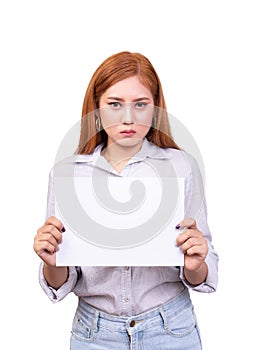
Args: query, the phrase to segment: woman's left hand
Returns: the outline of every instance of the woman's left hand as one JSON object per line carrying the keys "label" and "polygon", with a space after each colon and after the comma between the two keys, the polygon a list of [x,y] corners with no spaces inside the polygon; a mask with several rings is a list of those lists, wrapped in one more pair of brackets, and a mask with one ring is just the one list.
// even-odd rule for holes
{"label": "woman's left hand", "polygon": [[196,220],[189,218],[185,219],[176,226],[177,229],[185,229],[177,238],[176,242],[177,246],[180,246],[184,254],[184,268],[191,272],[192,271],[194,272],[199,270],[202,266],[208,253],[208,246],[206,238],[203,235],[198,229],[196,225]]}

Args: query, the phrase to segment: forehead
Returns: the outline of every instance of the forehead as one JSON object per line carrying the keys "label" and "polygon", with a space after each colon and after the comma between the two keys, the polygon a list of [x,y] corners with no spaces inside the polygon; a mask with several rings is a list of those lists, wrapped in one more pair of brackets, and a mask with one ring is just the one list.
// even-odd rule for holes
{"label": "forehead", "polygon": [[116,83],[106,90],[102,96],[106,98],[110,96],[113,97],[119,97],[130,100],[135,99],[141,97],[145,97],[152,98],[152,95],[150,90],[145,86],[141,83],[137,76],[127,78]]}

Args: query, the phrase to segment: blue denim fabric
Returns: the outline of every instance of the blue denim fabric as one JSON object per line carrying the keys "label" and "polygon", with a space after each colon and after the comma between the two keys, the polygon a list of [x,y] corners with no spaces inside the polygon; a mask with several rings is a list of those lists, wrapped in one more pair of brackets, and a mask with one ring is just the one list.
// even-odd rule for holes
{"label": "blue denim fabric", "polygon": [[185,289],[180,295],[163,305],[150,311],[131,317],[122,317],[110,315],[96,309],[88,305],[81,299],[79,299],[79,304],[73,321],[70,350],[83,350],[87,349],[96,350],[164,350],[201,350],[202,348],[199,331],[188,289]]}

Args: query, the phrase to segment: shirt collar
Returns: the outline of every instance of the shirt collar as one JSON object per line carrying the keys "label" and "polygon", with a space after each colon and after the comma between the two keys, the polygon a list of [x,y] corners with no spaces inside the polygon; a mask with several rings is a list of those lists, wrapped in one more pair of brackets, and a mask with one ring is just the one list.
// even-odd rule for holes
{"label": "shirt collar", "polygon": [[142,147],[138,153],[134,156],[134,158],[138,158],[140,160],[144,160],[145,158],[158,159],[168,159],[168,156],[164,149],[157,146],[151,142],[146,139],[144,139],[142,146]]}
{"label": "shirt collar", "polygon": [[[168,157],[167,153],[164,149],[157,146],[145,138],[143,142],[142,146],[139,152],[132,158],[132,162],[140,161],[144,161],[146,158],[157,159],[168,159]],[[76,163],[90,163],[94,164],[101,155],[101,149],[102,151],[103,144],[99,144],[95,149],[93,153],[89,154],[80,154],[75,156],[74,161]]]}

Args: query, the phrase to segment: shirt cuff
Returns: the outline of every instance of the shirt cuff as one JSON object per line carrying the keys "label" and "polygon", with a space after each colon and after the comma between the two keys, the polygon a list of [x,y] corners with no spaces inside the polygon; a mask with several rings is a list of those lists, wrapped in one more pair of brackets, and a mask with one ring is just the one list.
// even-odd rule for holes
{"label": "shirt cuff", "polygon": [[180,265],[180,272],[179,276],[185,286],[190,289],[196,291],[206,293],[210,293],[215,292],[217,288],[218,278],[217,264],[215,264],[215,259],[217,259],[217,256],[213,256],[214,252],[212,250],[212,252],[208,254],[205,260],[206,263],[208,267],[208,274],[206,280],[202,283],[198,285],[194,286],[192,285],[185,279],[184,274],[184,267]]}
{"label": "shirt cuff", "polygon": [[59,288],[57,290],[48,285],[48,284],[44,277],[43,271],[43,267],[44,263],[40,263],[39,274],[39,283],[43,290],[52,302],[55,303],[65,298],[65,296],[72,292],[77,282],[78,275],[75,267],[71,266],[67,267],[69,268],[69,273],[67,281]]}

